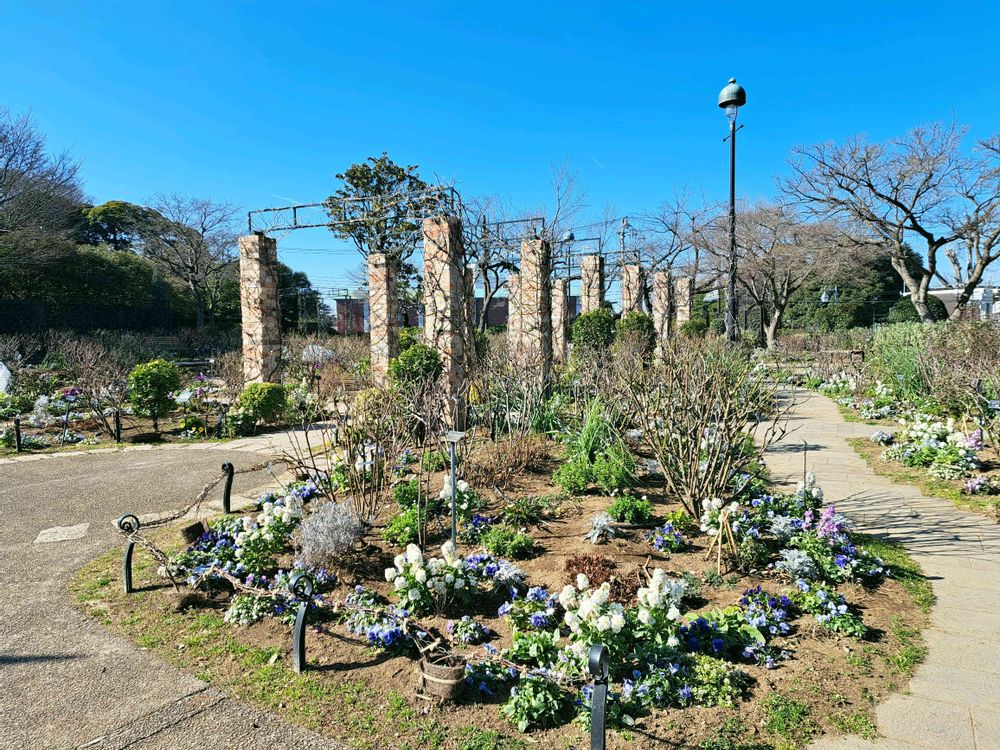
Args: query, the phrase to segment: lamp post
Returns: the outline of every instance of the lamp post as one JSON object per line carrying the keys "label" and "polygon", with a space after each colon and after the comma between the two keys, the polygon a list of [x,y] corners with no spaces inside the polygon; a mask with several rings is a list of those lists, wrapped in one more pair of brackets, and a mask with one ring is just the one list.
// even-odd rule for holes
{"label": "lamp post", "polygon": [[572,266],[571,260],[572,252],[572,243],[574,243],[576,239],[575,234],[571,231],[567,231],[562,236],[558,244],[564,247],[567,277],[571,276]]}
{"label": "lamp post", "polygon": [[444,439],[449,447],[450,468],[451,512],[451,542],[454,547],[457,543],[457,483],[456,470],[457,458],[456,454],[457,450],[457,445],[465,436],[465,432],[459,431],[450,431],[445,434]]}
{"label": "lamp post", "polygon": [[730,142],[730,195],[729,218],[729,243],[728,276],[726,310],[726,337],[731,342],[737,342],[738,336],[735,305],[737,270],[735,200],[735,179],[736,133],[742,126],[737,127],[736,122],[739,108],[746,104],[746,93],[744,88],[736,83],[735,78],[731,78],[718,96],[718,106],[724,109],[731,129],[727,138]]}

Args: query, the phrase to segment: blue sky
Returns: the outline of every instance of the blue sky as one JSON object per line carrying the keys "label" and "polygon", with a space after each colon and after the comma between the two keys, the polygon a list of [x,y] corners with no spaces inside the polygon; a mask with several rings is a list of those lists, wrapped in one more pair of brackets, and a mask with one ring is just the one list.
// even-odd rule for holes
{"label": "blue sky", "polygon": [[[625,213],[653,207],[681,188],[719,200],[727,194],[726,120],[714,102],[719,90],[733,74],[749,91],[739,143],[739,192],[748,198],[770,195],[791,147],[864,132],[874,139],[889,137],[925,121],[956,118],[980,138],[1000,128],[996,7],[986,3],[575,3],[397,3],[49,2],[6,3],[0,13],[4,33],[2,105],[16,111],[30,109],[54,148],[69,148],[82,162],[86,190],[95,202],[118,199],[140,202],[162,190],[229,200],[247,208],[324,199],[334,187],[334,173],[383,149],[399,162],[420,164],[423,177],[453,178],[464,195],[502,193],[514,207],[540,207],[549,200],[551,167],[566,162],[579,173],[595,213],[609,202]],[[282,253],[285,261],[325,283],[336,283],[358,264],[356,256]],[[334,246],[322,229],[285,239],[287,247]]]}

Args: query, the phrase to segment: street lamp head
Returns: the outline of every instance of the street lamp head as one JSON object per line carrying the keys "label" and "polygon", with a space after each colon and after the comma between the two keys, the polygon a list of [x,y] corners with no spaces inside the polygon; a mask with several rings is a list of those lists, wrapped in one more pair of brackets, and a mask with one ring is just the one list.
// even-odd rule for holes
{"label": "street lamp head", "polygon": [[561,237],[561,242],[565,243],[569,243],[575,241],[575,236],[572,231],[568,231]]}
{"label": "street lamp head", "polygon": [[737,84],[735,78],[731,78],[727,84],[720,93],[718,99],[718,106],[724,109],[728,118],[732,123],[736,119],[739,107],[746,105],[746,91],[741,85]]}

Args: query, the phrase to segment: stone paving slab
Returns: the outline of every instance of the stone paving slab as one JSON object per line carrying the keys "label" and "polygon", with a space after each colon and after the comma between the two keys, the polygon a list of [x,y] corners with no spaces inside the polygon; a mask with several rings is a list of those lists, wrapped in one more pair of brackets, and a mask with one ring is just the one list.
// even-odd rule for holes
{"label": "stone paving slab", "polygon": [[769,451],[766,459],[775,481],[793,484],[801,479],[803,439],[808,447],[807,462],[825,492],[825,500],[850,517],[860,531],[883,535],[905,547],[932,583],[937,599],[925,637],[929,656],[912,677],[908,695],[895,695],[876,710],[880,739],[870,741],[855,737],[821,737],[810,746],[816,750],[1000,750],[1000,600],[1000,527],[989,518],[960,510],[944,499],[924,497],[919,489],[876,475],[845,441],[845,437],[867,437],[878,427],[844,422],[835,405],[825,397],[799,390],[795,392],[791,429],[782,442]]}

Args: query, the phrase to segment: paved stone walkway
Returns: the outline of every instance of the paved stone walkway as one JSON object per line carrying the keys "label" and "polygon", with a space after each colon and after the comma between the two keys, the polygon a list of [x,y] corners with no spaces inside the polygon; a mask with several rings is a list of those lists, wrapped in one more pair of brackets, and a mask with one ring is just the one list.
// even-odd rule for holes
{"label": "paved stone walkway", "polygon": [[937,600],[925,638],[930,653],[909,684],[908,693],[893,696],[876,710],[880,738],[874,742],[852,737],[822,738],[811,746],[816,750],[1000,750],[1000,527],[990,519],[957,509],[946,500],[924,497],[918,489],[877,476],[844,440],[851,437],[868,437],[875,427],[844,421],[831,400],[808,391],[795,391],[796,401],[785,438],[768,452],[767,460],[775,481],[798,482],[803,472],[803,439],[808,447],[807,462],[825,492],[825,500],[849,516],[863,532],[883,535],[903,545],[931,580]]}
{"label": "paved stone walkway", "polygon": [[181,451],[235,451],[255,453],[265,456],[277,457],[286,452],[294,452],[296,446],[304,447],[303,430],[289,430],[258,435],[221,442],[198,441],[115,446],[86,449],[65,450],[42,453],[27,452],[0,458],[0,465],[15,464],[54,460],[68,460],[74,457],[162,450]]}
{"label": "paved stone walkway", "polygon": [[[219,476],[221,462],[231,461],[238,471],[260,463],[264,441],[245,444],[240,452],[230,443],[208,449],[166,448],[101,453],[81,460],[78,453],[55,454],[43,460],[17,461],[0,465],[0,526],[5,530],[0,546],[0,681],[0,750],[34,750],[38,748],[151,749],[175,750],[301,748],[305,750],[337,750],[339,743],[287,724],[272,715],[236,701],[105,630],[76,608],[66,592],[67,579],[84,563],[111,548],[123,546],[121,536],[112,526],[112,520],[126,510],[145,516],[185,507],[209,480]],[[252,496],[255,487],[274,485],[265,471],[236,474],[234,492]],[[221,487],[213,493],[212,505],[220,505]]]}

